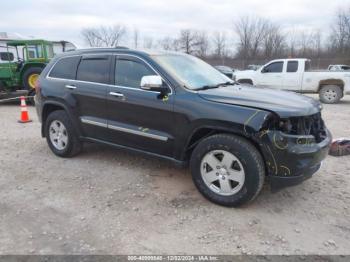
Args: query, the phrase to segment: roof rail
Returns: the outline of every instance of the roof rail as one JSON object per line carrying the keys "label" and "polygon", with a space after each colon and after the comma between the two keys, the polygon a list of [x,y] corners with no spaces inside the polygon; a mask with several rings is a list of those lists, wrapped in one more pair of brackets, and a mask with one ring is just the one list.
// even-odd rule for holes
{"label": "roof rail", "polygon": [[130,49],[128,47],[122,46],[117,46],[114,48],[119,49]]}

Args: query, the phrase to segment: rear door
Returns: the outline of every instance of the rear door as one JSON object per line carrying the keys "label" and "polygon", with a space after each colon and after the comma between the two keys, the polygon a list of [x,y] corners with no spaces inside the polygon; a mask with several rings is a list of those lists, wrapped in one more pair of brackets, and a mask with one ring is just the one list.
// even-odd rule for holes
{"label": "rear door", "polygon": [[263,67],[261,70],[257,80],[257,86],[274,88],[279,89],[283,89],[283,61],[277,61],[269,64]]}
{"label": "rear door", "polygon": [[109,72],[110,68],[111,57],[107,55],[75,55],[77,56],[64,57],[57,61],[49,73],[48,78],[50,81],[49,88],[56,93],[56,97],[60,97],[68,107],[72,115],[82,128],[84,136],[99,139],[107,139],[108,132],[107,129],[106,99],[107,87],[110,80],[110,76]]}
{"label": "rear door", "polygon": [[117,144],[154,153],[168,156],[172,156],[173,152],[174,135],[175,129],[173,114],[173,108],[174,96],[169,85],[169,94],[164,97],[158,92],[142,90],[140,86],[142,76],[159,74],[146,61],[141,58],[129,55],[119,55],[115,57],[114,66],[114,85],[109,88],[107,97],[108,105],[108,125],[110,132],[110,141]]}
{"label": "rear door", "polygon": [[78,66],[76,78],[75,82],[65,87],[71,91],[77,105],[78,113],[85,136],[96,139],[106,140],[108,135],[107,124],[107,113],[106,96],[108,88],[108,84],[110,83],[110,75],[111,55],[83,55]]}
{"label": "rear door", "polygon": [[300,91],[301,89],[303,74],[302,69],[300,63],[296,60],[290,60],[286,62],[286,64],[285,71],[283,79],[283,89],[288,90],[296,91]]}

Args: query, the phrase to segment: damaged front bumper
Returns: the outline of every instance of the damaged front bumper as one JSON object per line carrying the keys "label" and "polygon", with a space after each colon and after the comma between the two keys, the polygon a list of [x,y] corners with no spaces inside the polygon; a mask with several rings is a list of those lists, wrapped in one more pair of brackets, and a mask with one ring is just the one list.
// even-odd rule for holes
{"label": "damaged front bumper", "polygon": [[283,188],[299,184],[310,177],[319,170],[321,163],[327,156],[332,139],[330,132],[326,128],[326,137],[320,142],[316,144],[314,136],[310,135],[306,136],[289,135],[279,131],[272,131],[265,136],[266,141],[265,141],[263,149],[268,171],[268,178],[273,192]]}

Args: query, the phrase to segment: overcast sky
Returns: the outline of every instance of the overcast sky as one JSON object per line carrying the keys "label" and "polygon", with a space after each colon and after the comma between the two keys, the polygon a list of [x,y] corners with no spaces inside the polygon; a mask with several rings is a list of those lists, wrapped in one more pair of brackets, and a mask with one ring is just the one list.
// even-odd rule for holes
{"label": "overcast sky", "polygon": [[125,24],[131,32],[135,27],[139,29],[141,38],[145,36],[151,36],[155,38],[160,38],[167,35],[175,36],[180,29],[188,28],[211,31],[223,31],[232,32],[233,22],[238,17],[244,15],[256,15],[270,19],[281,24],[284,28],[309,29],[320,29],[323,33],[327,31],[336,11],[340,7],[350,6],[350,0],[272,0],[268,1],[258,0],[174,0],[170,1],[162,0],[12,0],[1,1],[0,32],[8,32],[52,40],[65,40],[70,41],[80,46],[84,46],[80,33],[82,28],[102,25]]}

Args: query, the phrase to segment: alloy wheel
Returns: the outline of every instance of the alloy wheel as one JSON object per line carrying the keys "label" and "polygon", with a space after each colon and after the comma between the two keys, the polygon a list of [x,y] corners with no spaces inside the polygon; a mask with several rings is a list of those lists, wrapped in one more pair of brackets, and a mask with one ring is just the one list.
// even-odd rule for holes
{"label": "alloy wheel", "polygon": [[242,164],[240,160],[233,154],[227,151],[223,150],[214,150],[207,153],[203,158],[201,162],[201,175],[203,180],[210,190],[220,195],[227,196],[233,195],[240,191],[244,184],[245,178],[245,172]]}
{"label": "alloy wheel", "polygon": [[50,124],[49,131],[50,141],[55,148],[59,150],[63,150],[67,147],[68,141],[68,134],[66,128],[62,122],[57,120],[55,120]]}

